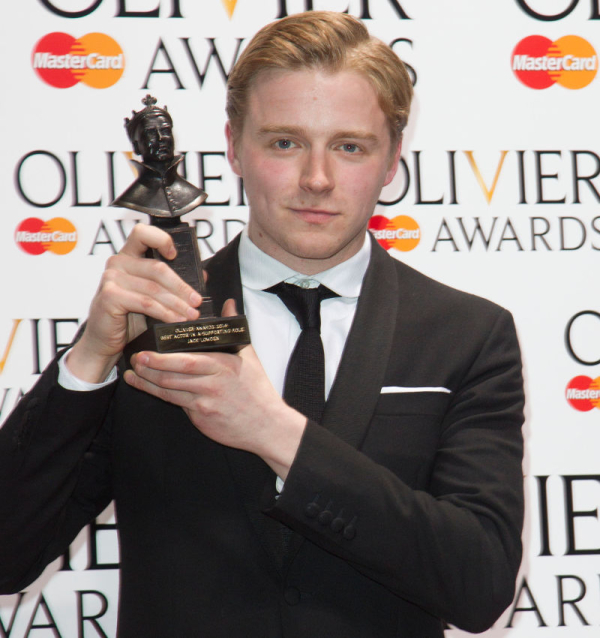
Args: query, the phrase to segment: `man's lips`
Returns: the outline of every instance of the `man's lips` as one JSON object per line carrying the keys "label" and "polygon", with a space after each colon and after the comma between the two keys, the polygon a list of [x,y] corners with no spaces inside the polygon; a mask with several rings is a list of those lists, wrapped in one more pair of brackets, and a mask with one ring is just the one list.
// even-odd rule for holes
{"label": "man's lips", "polygon": [[311,223],[322,223],[330,220],[339,215],[337,212],[316,208],[293,208],[292,206],[291,211],[305,221]]}

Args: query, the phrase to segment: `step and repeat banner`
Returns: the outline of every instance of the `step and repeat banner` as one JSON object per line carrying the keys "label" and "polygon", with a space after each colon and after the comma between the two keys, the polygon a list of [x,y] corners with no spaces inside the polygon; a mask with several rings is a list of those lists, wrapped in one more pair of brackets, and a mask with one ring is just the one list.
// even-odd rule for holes
{"label": "step and repeat banner", "polygon": [[[202,257],[210,256],[244,228],[248,214],[243,187],[226,162],[224,99],[227,74],[252,35],[266,23],[292,13],[314,9],[346,11],[358,17],[406,62],[416,91],[398,176],[384,191],[370,228],[391,255],[446,283],[496,301],[513,311],[523,350],[527,395],[525,482],[527,498],[524,558],[513,603],[486,636],[493,638],[583,638],[600,636],[600,295],[597,276],[600,263],[600,150],[598,52],[600,48],[600,0],[507,0],[493,3],[462,0],[24,0],[0,7],[2,114],[0,249],[0,417],[3,421],[58,349],[70,341],[85,316],[107,258],[120,249],[133,225],[146,216],[108,206],[132,181],[131,150],[122,122],[150,91],[174,115],[177,150],[185,155],[182,169],[188,179],[208,191],[207,202],[186,217],[196,228]],[[120,553],[111,507],[25,593],[0,597],[0,638],[115,637]],[[448,638],[466,635],[449,627]]]}

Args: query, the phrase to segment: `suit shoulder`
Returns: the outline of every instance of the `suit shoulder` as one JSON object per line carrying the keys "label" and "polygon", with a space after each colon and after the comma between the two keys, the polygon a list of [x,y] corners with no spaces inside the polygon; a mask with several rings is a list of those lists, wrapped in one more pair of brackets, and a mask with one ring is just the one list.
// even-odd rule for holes
{"label": "suit shoulder", "polygon": [[434,314],[441,313],[449,320],[455,318],[460,321],[476,317],[480,323],[487,317],[489,321],[494,321],[502,314],[511,314],[507,309],[488,299],[468,292],[463,291],[438,281],[406,264],[389,256],[393,261],[402,294],[401,298],[407,297],[420,306],[420,312],[428,311]]}

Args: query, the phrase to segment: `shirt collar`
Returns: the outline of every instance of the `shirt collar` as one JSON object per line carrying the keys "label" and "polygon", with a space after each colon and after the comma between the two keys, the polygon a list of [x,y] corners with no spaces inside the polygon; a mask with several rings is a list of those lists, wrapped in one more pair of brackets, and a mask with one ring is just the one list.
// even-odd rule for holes
{"label": "shirt collar", "polygon": [[241,280],[244,287],[256,290],[263,290],[283,281],[290,283],[312,287],[321,283],[342,297],[355,298],[359,296],[362,283],[370,259],[371,245],[367,232],[362,246],[358,252],[346,261],[320,273],[310,276],[299,273],[278,261],[261,250],[251,241],[248,235],[247,226],[242,233],[239,248],[239,257]]}

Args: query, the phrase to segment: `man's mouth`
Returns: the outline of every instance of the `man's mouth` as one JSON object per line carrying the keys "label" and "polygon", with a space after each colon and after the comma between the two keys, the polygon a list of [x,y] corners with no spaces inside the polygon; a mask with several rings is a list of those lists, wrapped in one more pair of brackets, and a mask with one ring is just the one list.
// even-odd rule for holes
{"label": "man's mouth", "polygon": [[309,223],[315,223],[315,224],[328,222],[340,214],[334,211],[318,208],[305,207],[299,208],[291,207],[292,212],[305,221]]}

